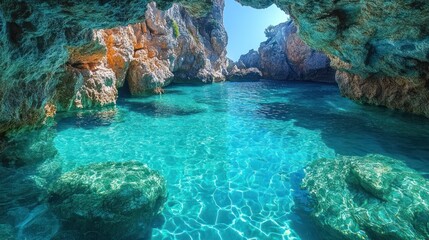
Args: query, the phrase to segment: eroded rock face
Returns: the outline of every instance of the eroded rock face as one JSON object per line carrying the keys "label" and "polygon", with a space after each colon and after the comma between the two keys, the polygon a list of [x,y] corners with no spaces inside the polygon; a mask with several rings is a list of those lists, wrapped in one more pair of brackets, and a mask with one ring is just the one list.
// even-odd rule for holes
{"label": "eroded rock face", "polygon": [[265,33],[268,39],[260,45],[258,52],[252,50],[248,53],[241,56],[237,64],[238,68],[258,68],[262,73],[263,78],[279,80],[293,80],[308,81],[331,82],[335,82],[335,71],[330,66],[330,60],[322,53],[312,49],[301,40],[297,33],[297,29],[292,21],[291,21],[267,28]]}
{"label": "eroded rock face", "polygon": [[253,80],[258,80],[262,78],[262,73],[256,68],[243,68],[241,69],[236,66],[234,66],[231,70],[228,75],[228,80],[231,81]]}
{"label": "eroded rock face", "polygon": [[345,72],[338,71],[336,75],[336,80],[342,94],[347,97],[361,103],[366,103],[381,106],[385,106],[391,109],[399,110],[422,115],[429,116],[429,87],[428,82],[422,81],[410,81],[409,79],[400,77],[369,77],[365,79],[357,75]]}
{"label": "eroded rock face", "polygon": [[237,65],[242,68],[258,68],[258,70],[261,66],[260,65],[260,59],[259,52],[252,49],[249,52],[243,55],[241,55],[238,61]]}
{"label": "eroded rock face", "polygon": [[[279,0],[277,1],[263,1],[263,4],[274,3],[293,17],[299,29],[300,37],[311,47],[324,52],[336,58],[349,67],[338,70],[357,76],[349,75],[350,78],[373,82],[379,79],[382,83],[377,84],[365,83],[363,87],[357,89],[357,85],[342,88],[342,93],[346,96],[352,96],[368,90],[373,91],[382,91],[387,90],[388,92],[379,94],[374,98],[353,98],[365,103],[378,104],[390,107],[395,104],[396,108],[404,111],[423,114],[429,116],[426,112],[420,110],[421,106],[428,103],[427,98],[413,97],[412,92],[401,90],[403,84],[395,84],[390,87],[381,88],[376,86],[386,84],[388,78],[393,82],[410,82],[405,85],[428,85],[429,74],[429,28],[427,24],[429,17],[429,4],[425,1],[416,0],[382,1],[348,1],[342,0],[338,1],[324,0],[315,2],[311,0]],[[261,7],[261,0],[239,0],[243,4],[257,7]],[[395,99],[412,99],[412,103],[408,101],[396,103],[390,98],[393,87],[396,94]],[[419,96],[426,95],[424,87],[413,88]],[[351,94],[349,89],[355,89],[356,93]]]}
{"label": "eroded rock face", "polygon": [[[45,106],[50,105],[57,101],[58,84],[66,85],[65,89],[75,86],[74,75],[78,76],[78,89],[65,94],[72,97],[73,101],[65,100],[58,109],[74,106],[93,106],[109,104],[113,101],[114,87],[109,86],[113,75],[116,77],[116,84],[120,85],[128,62],[122,63],[130,55],[109,54],[108,63],[97,64],[100,74],[89,70],[95,65],[76,62],[69,62],[73,68],[72,75],[66,67],[71,51],[86,47],[99,37],[92,29],[106,29],[141,22],[145,17],[147,0],[131,0],[126,3],[112,0],[96,1],[52,1],[48,0],[16,1],[5,0],[0,2],[0,83],[0,132],[22,127],[41,124],[46,116]],[[292,15],[300,30],[300,38],[311,47],[338,58],[350,67],[344,71],[357,75],[363,79],[382,79],[386,77],[421,83],[427,86],[428,78],[428,60],[429,41],[428,37],[429,4],[421,0],[379,1],[366,1],[362,2],[341,0],[337,1],[323,0],[315,2],[311,0],[239,0],[240,3],[258,8],[264,8],[274,3]],[[202,16],[212,9],[212,1],[181,0],[175,1],[156,0],[158,9],[167,9],[175,2],[179,3],[193,16]],[[220,50],[223,42],[221,29],[205,32],[215,51]],[[199,68],[203,70],[195,75],[217,80],[223,77],[219,74],[211,75],[211,68]],[[91,79],[87,84],[96,86],[96,91],[89,91],[86,83],[82,83],[86,78]],[[200,55],[193,55],[197,63],[206,63],[206,59]],[[118,42],[114,41],[111,49],[119,49]],[[188,62],[192,58],[190,54],[181,61]],[[176,76],[180,76],[185,71],[176,71]],[[404,105],[398,108],[408,111],[408,107]],[[100,99],[91,95],[100,94]],[[210,21],[203,26],[211,26]],[[208,55],[211,62],[213,55]],[[98,87],[104,84],[108,87]]]}
{"label": "eroded rock face", "polygon": [[152,220],[160,212],[167,197],[165,178],[141,163],[132,161],[120,163],[107,162],[85,166],[64,174],[55,182],[49,191],[49,201],[51,208],[63,221],[63,230],[77,230],[81,233],[92,232],[92,234],[80,236],[84,239],[137,239],[150,233]]}
{"label": "eroded rock face", "polygon": [[307,189],[315,202],[314,216],[316,220],[328,234],[325,239],[429,239],[429,181],[413,170],[407,167],[403,162],[393,159],[378,155],[369,155],[364,157],[339,157],[335,159],[321,159],[314,162],[306,168],[306,175],[303,181],[303,187]]}
{"label": "eroded rock face", "polygon": [[204,82],[221,81],[225,79],[226,65],[226,47],[227,39],[223,24],[223,12],[224,4],[223,0],[215,1],[210,12],[204,17],[192,16],[186,8],[174,5],[167,11],[160,11],[154,3],[149,4],[144,17],[145,21],[137,24],[111,29],[94,31],[94,37],[90,43],[70,52],[65,76],[61,79],[57,97],[63,110],[73,108],[88,108],[112,104],[116,102],[118,90],[127,81],[132,95],[139,95],[150,94],[167,85],[174,79],[178,81],[197,82]]}
{"label": "eroded rock face", "polygon": [[[101,1],[49,1],[45,0],[27,1],[10,1],[6,0],[0,2],[0,98],[0,132],[27,126],[40,125],[44,120],[46,115],[45,106],[51,104],[55,101],[57,87],[63,78],[70,79],[66,75],[71,73],[65,69],[68,62],[79,71],[78,76],[85,76],[77,83],[77,89],[86,84],[80,82],[85,78],[92,78],[91,84],[98,85],[107,81],[107,86],[113,73],[106,69],[101,69],[105,66],[97,66],[102,70],[102,74],[86,71],[87,67],[94,68],[92,60],[86,59],[90,65],[83,62],[69,62],[70,52],[85,48],[93,43],[98,34],[91,29],[106,29],[122,25],[141,22],[144,18],[148,1],[140,0],[132,0],[125,3],[111,0]],[[183,0],[178,2],[193,16],[203,16],[212,8],[212,1]],[[110,94],[113,89],[108,86],[106,89],[98,89],[95,91],[101,92],[100,105],[105,104],[111,100]],[[172,1],[159,1],[157,1],[157,8],[165,10],[172,6]],[[75,97],[84,105],[94,92],[85,89],[81,90],[90,97]],[[73,87],[72,81],[66,81],[65,85]],[[98,105],[97,101],[91,100],[91,105]],[[98,58],[95,63],[99,63]]]}

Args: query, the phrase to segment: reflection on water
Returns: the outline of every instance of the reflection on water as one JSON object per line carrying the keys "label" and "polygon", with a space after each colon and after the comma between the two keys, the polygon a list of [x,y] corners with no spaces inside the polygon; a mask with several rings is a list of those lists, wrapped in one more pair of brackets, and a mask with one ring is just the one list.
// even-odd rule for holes
{"label": "reflection on water", "polygon": [[[198,86],[175,85],[167,89],[170,94],[141,98],[122,97],[115,108],[97,112],[74,113],[58,117],[57,132],[54,143],[59,153],[56,162],[60,171],[65,172],[96,162],[137,160],[148,164],[150,168],[160,171],[167,181],[169,196],[161,217],[157,219],[152,239],[319,239],[324,236],[315,226],[308,214],[312,210],[307,193],[299,187],[304,176],[303,168],[315,160],[323,157],[332,158],[337,154],[362,156],[372,152],[400,159],[424,175],[429,172],[429,119],[393,112],[386,109],[359,105],[340,97],[336,86],[321,84],[282,83],[270,82],[249,82],[245,83],[229,83]],[[24,170],[8,169],[14,177],[2,179],[2,217],[0,223],[14,226],[22,225],[32,213],[38,210],[44,214],[34,214],[33,223],[40,222],[57,226],[56,218],[48,211],[40,211],[44,206],[43,193],[36,193],[38,200],[33,197],[24,197],[24,204],[17,199],[32,193],[25,188],[32,185],[21,184],[20,179],[34,179],[38,174],[34,166]],[[51,233],[43,231],[28,239],[48,239]]]}

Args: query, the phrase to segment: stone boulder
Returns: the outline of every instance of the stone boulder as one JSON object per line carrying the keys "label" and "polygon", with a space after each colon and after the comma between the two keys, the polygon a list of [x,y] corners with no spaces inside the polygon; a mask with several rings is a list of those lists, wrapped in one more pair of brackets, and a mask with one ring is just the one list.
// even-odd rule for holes
{"label": "stone boulder", "polygon": [[135,239],[150,234],[152,222],[155,216],[159,214],[167,197],[165,179],[155,171],[151,170],[144,164],[134,161],[119,163],[107,162],[80,167],[73,171],[63,174],[52,186],[49,190],[49,203],[52,210],[62,221],[64,231],[78,231],[85,238],[84,232],[92,232],[91,236],[95,235],[100,239]]}
{"label": "stone boulder", "polygon": [[378,155],[370,155],[363,157],[339,157],[335,159],[320,159],[310,164],[305,170],[306,175],[303,181],[303,187],[308,190],[314,202],[314,210],[313,215],[315,219],[327,233],[325,239],[429,239],[429,181],[415,171],[409,168],[401,161]]}
{"label": "stone boulder", "polygon": [[234,81],[253,80],[258,80],[262,78],[262,73],[256,68],[248,68],[240,69],[236,66],[234,66],[227,77],[228,80],[230,81]]}
{"label": "stone boulder", "polygon": [[246,68],[260,68],[260,59],[259,52],[252,49],[247,54],[241,55],[238,61],[240,63]]}

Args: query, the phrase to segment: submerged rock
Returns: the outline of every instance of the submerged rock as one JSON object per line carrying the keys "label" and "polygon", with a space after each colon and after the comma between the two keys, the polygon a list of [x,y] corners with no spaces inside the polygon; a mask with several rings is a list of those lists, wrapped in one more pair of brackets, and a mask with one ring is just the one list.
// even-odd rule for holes
{"label": "submerged rock", "polygon": [[7,224],[0,224],[0,239],[5,240],[15,240],[16,238],[14,230],[12,226]]}
{"label": "submerged rock", "polygon": [[47,159],[52,159],[57,155],[57,151],[54,145],[54,139],[56,135],[56,130],[50,127],[45,127],[35,130],[25,130],[13,132],[9,132],[6,136],[0,138],[0,157],[1,165],[8,167],[13,167],[15,168],[41,163]]}
{"label": "submerged rock", "polygon": [[307,189],[315,202],[314,216],[316,220],[329,234],[326,239],[429,239],[429,233],[429,181],[400,161],[378,155],[370,155],[363,157],[339,157],[335,159],[321,159],[314,162],[306,168],[306,175],[303,181],[303,187]]}
{"label": "submerged rock", "polygon": [[155,216],[159,214],[167,197],[165,179],[155,171],[151,170],[144,164],[135,161],[119,163],[110,162],[88,165],[64,174],[55,182],[49,191],[49,201],[51,208],[63,222],[63,231],[74,230],[81,233],[92,232],[100,239],[134,239],[150,234],[152,222]]}

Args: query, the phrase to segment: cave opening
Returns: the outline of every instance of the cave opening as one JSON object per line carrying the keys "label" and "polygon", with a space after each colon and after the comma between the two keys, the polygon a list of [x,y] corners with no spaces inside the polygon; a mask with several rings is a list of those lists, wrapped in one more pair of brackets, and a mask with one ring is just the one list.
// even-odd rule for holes
{"label": "cave opening", "polygon": [[241,5],[240,3],[234,0],[225,0],[224,19],[224,23],[228,36],[227,53],[227,57],[235,62],[239,60],[240,56],[247,53],[252,49],[257,51],[261,43],[265,41],[267,37],[265,33],[268,28],[290,20],[290,16],[273,4],[269,7],[264,9],[257,9],[250,7]]}

